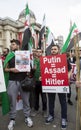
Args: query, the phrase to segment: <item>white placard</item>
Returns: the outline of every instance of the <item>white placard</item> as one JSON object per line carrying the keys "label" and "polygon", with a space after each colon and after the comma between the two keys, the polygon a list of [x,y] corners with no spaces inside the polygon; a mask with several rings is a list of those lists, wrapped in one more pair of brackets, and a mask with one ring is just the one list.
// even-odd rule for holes
{"label": "white placard", "polygon": [[0,58],[0,92],[5,92],[6,91],[6,87],[4,77],[3,68],[2,64],[2,60]]}
{"label": "white placard", "polygon": [[27,51],[21,50],[23,51],[15,51],[15,68],[21,72],[30,72],[30,53],[31,52]]}

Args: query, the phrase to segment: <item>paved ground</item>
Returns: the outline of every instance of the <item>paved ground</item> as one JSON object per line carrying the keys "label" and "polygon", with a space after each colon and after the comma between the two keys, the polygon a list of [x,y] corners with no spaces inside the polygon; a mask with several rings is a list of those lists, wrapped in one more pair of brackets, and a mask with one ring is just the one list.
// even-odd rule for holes
{"label": "paved ground", "polygon": [[[41,111],[40,109],[40,112],[37,116],[32,118],[34,122],[34,126],[31,128],[29,128],[25,125],[24,120],[23,112],[22,111],[18,111],[16,120],[16,124],[14,130],[31,130],[29,129],[34,130],[58,130],[62,129],[60,127],[60,105],[58,99],[58,95],[56,98],[55,113],[55,118],[53,122],[51,122],[53,123],[49,125],[45,125],[45,118],[42,116]],[[76,96],[76,92],[74,87],[72,87],[72,95],[71,99],[73,102],[73,106],[68,105],[68,123],[67,130],[75,130],[76,128],[76,102],[75,98]],[[4,116],[1,115],[1,106],[0,108],[0,130],[7,130],[7,126],[9,121],[9,119],[8,115]]]}

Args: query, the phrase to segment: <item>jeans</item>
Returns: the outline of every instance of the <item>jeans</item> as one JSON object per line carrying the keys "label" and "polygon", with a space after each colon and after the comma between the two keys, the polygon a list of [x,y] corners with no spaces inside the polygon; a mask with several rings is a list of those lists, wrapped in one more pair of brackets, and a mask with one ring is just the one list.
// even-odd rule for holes
{"label": "jeans", "polygon": [[[58,93],[60,103],[61,107],[61,118],[67,119],[67,108],[66,95],[65,93]],[[54,117],[54,113],[55,103],[55,99],[56,93],[48,93],[49,109],[49,114]]]}
{"label": "jeans", "polygon": [[42,110],[45,111],[47,110],[47,100],[46,93],[43,93],[42,90],[42,86],[41,81],[36,81],[35,90],[35,110],[38,110],[39,108],[39,96],[41,93],[42,103]]}
{"label": "jeans", "polygon": [[69,93],[67,93],[67,98],[70,99],[71,97],[71,85],[70,83],[69,89]]}

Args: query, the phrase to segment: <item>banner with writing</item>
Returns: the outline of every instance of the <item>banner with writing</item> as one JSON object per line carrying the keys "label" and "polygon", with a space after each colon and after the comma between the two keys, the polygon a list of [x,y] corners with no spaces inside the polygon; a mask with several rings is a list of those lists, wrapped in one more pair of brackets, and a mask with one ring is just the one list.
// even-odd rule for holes
{"label": "banner with writing", "polygon": [[62,55],[58,54],[60,55],[50,56],[46,56],[40,57],[40,66],[41,70],[42,84],[42,88],[43,92],[46,92],[51,93],[49,92],[56,93],[69,93],[69,89],[68,78],[68,72],[67,63],[67,59],[66,54],[60,54]]}

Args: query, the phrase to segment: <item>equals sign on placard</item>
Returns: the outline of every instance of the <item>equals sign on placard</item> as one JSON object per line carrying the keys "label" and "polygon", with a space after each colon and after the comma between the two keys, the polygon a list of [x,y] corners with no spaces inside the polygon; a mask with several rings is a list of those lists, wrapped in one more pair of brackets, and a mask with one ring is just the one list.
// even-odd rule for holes
{"label": "equals sign on placard", "polygon": [[54,74],[52,74],[52,78],[56,78],[56,73]]}
{"label": "equals sign on placard", "polygon": [[51,64],[51,67],[55,67],[55,64]]}

